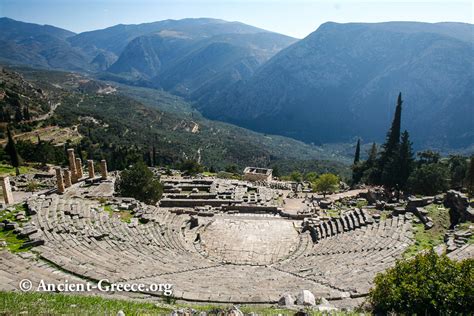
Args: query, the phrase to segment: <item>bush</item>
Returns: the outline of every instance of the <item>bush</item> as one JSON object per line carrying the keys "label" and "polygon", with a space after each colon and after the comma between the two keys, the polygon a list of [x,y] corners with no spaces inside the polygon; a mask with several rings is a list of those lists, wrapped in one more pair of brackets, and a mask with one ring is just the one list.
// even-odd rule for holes
{"label": "bush", "polygon": [[314,191],[323,193],[324,197],[327,194],[335,192],[338,188],[339,183],[339,179],[336,175],[328,173],[324,174],[322,174],[313,184],[313,189]]}
{"label": "bush", "polygon": [[432,195],[445,191],[449,188],[449,173],[447,167],[439,163],[435,163],[431,164],[424,164],[417,168],[410,176],[408,182],[408,186],[410,191],[415,194]]}
{"label": "bush", "polygon": [[139,161],[130,168],[122,172],[120,178],[115,182],[116,190],[121,196],[128,197],[132,197],[148,204],[155,204],[161,197],[163,192],[163,188],[159,180],[154,175],[152,171],[147,167],[143,161]]}
{"label": "bush", "polygon": [[179,169],[187,175],[193,176],[204,171],[204,167],[197,162],[193,160],[186,160],[180,164]]}
{"label": "bush", "polygon": [[394,267],[376,276],[373,289],[369,292],[369,299],[375,312],[384,314],[392,312],[399,314],[435,315],[444,314],[470,314],[474,309],[474,259],[468,259],[458,262],[450,259],[445,255],[439,256],[431,249],[429,252],[418,254],[414,259],[406,261],[398,261]]}

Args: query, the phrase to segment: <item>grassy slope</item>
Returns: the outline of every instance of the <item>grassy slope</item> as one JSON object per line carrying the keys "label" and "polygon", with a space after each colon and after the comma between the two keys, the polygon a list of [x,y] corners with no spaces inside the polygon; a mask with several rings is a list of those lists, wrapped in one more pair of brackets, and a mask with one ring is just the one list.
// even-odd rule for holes
{"label": "grassy slope", "polygon": [[423,224],[413,224],[413,231],[415,239],[415,242],[407,248],[404,254],[406,258],[413,256],[420,251],[431,248],[438,245],[443,243],[444,234],[449,227],[450,223],[449,214],[448,209],[446,209],[441,205],[432,204],[424,208],[429,212],[428,217],[432,218],[434,226],[430,230],[425,230]]}
{"label": "grassy slope", "polygon": [[[7,247],[5,248],[14,253],[27,251],[31,248],[22,248],[23,243],[24,245],[25,240],[20,238],[11,231],[7,231],[0,228],[0,240],[6,241]],[[25,211],[25,208],[23,204],[17,204],[12,212],[8,212],[5,210],[0,210],[0,223],[4,220],[13,221],[17,222],[14,215],[21,211]],[[21,226],[24,224],[19,221],[19,225]]]}
{"label": "grassy slope", "polygon": [[[179,305],[158,304],[136,301],[101,298],[97,296],[73,295],[41,293],[26,293],[0,292],[0,315],[16,315],[20,314],[33,315],[115,315],[121,310],[127,315],[169,315],[173,310],[181,308],[192,308],[198,311],[206,311],[210,315],[214,315],[218,312],[229,308],[229,306],[209,305]],[[280,314],[285,316],[294,315],[295,311],[272,307],[254,306],[239,306],[243,313],[248,313],[253,312],[259,315],[276,315]],[[337,312],[330,315],[356,315],[356,313],[351,313]],[[308,315],[323,315],[323,313],[308,311]]]}

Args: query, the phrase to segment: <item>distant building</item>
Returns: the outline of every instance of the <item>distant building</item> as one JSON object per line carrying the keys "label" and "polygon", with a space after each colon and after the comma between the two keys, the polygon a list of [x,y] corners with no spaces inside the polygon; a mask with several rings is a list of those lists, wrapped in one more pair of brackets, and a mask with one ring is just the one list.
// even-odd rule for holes
{"label": "distant building", "polygon": [[244,170],[244,180],[251,181],[271,181],[272,179],[272,174],[273,170],[272,169],[260,168],[250,167],[246,167]]}

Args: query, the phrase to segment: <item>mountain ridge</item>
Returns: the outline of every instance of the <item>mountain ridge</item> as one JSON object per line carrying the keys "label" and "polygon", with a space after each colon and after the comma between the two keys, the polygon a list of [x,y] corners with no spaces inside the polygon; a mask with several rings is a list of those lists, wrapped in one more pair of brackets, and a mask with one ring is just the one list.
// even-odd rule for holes
{"label": "mountain ridge", "polygon": [[[358,136],[367,139],[380,141],[389,122],[393,110],[393,103],[399,91],[404,92],[407,107],[404,122],[407,128],[413,131],[415,141],[423,142],[422,146],[468,146],[474,142],[474,131],[469,126],[469,120],[472,116],[472,94],[468,88],[473,81],[472,68],[472,43],[443,33],[436,29],[445,27],[456,28],[456,23],[429,26],[436,31],[422,32],[416,29],[423,29],[424,23],[403,23],[402,32],[395,30],[401,23],[389,22],[379,29],[379,24],[352,23],[346,24],[326,23],[302,40],[282,50],[261,66],[249,80],[239,82],[231,89],[215,99],[206,100],[199,105],[203,113],[211,118],[226,121],[262,132],[274,133],[316,143],[347,141]],[[416,119],[429,127],[425,132],[418,129]],[[454,52],[458,53],[455,61],[447,58]],[[440,120],[442,128],[438,128],[431,120]],[[459,135],[452,135],[451,129],[456,129]],[[433,94],[443,101],[438,101],[429,94]],[[329,132],[336,126],[338,133]],[[430,101],[437,107],[429,108]],[[451,105],[448,111],[445,105]],[[278,128],[284,126],[285,131]]]}

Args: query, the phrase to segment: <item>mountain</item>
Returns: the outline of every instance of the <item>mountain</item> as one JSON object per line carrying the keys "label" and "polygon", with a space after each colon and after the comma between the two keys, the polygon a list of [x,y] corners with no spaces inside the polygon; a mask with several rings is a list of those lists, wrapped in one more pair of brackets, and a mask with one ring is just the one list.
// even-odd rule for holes
{"label": "mountain", "polygon": [[76,35],[69,31],[52,26],[20,22],[7,18],[0,18],[0,60],[11,63],[28,65],[38,67],[62,69],[77,70],[90,70],[88,58],[80,49],[72,47],[67,40],[70,37]]}
{"label": "mountain", "polygon": [[[158,159],[163,165],[174,165],[184,159],[195,159],[200,161],[206,166],[221,170],[230,165],[235,165],[242,169],[247,165],[266,166],[278,166],[279,170],[286,173],[296,170],[304,171],[333,172],[347,175],[349,170],[347,162],[350,160],[334,150],[310,145],[291,139],[279,136],[261,134],[225,123],[212,121],[192,112],[191,105],[181,98],[158,90],[106,83],[75,73],[34,69],[22,67],[4,70],[3,80],[8,77],[7,95],[21,94],[38,103],[45,101],[49,104],[56,104],[42,120],[29,122],[27,127],[17,131],[25,138],[36,141],[38,133],[42,139],[50,139],[55,145],[61,145],[68,141],[81,144],[85,152],[93,151],[99,154],[106,154],[112,148],[126,148],[145,153],[155,146]],[[57,139],[51,136],[52,130],[61,134]],[[171,107],[177,110],[171,112]]]}
{"label": "mountain", "polygon": [[405,101],[403,109],[403,127],[409,130],[417,147],[452,148],[465,147],[474,144],[474,104],[473,25],[458,23],[438,23],[434,24],[410,22],[366,23],[355,23],[341,24],[328,22],[322,25],[312,34],[281,51],[260,67],[254,75],[235,84],[220,95],[201,100],[199,107],[204,114],[210,118],[222,120],[259,131],[287,136],[308,142],[320,143],[348,141],[361,136],[366,142],[382,140],[392,117],[397,94],[401,91]]}
{"label": "mountain", "polygon": [[229,22],[217,19],[201,18],[195,19],[167,20],[147,23],[127,25],[121,24],[104,29],[85,32],[79,34],[69,39],[70,43],[76,47],[93,47],[101,49],[120,55],[128,44],[134,39],[141,36],[153,34],[158,34],[164,36],[169,36],[183,34],[190,36],[195,39],[200,38],[204,38],[220,34],[237,33],[254,33],[261,32],[264,30],[238,22]]}
{"label": "mountain", "polygon": [[[260,65],[282,49],[295,42],[293,38],[263,30],[240,23],[211,19],[187,19],[176,21],[166,21],[136,26],[127,29],[115,27],[101,31],[95,31],[106,33],[113,38],[117,37],[122,40],[102,43],[102,48],[121,52],[116,62],[107,69],[108,74],[103,74],[102,78],[118,80],[122,79],[143,84],[154,87],[159,87],[171,92],[197,99],[210,93],[214,95],[226,89],[233,83],[250,77]],[[146,32],[146,34],[135,37],[124,46],[124,39]],[[96,38],[104,38],[98,34],[88,41],[95,43]],[[70,40],[75,43],[76,37]],[[123,34],[119,38],[117,32]],[[118,77],[111,76],[110,73],[114,74]]]}
{"label": "mountain", "polygon": [[203,95],[213,95],[226,89],[233,83],[251,76],[260,65],[282,49],[295,42],[294,38],[271,32],[241,23],[206,18],[194,19],[169,20],[133,25],[118,25],[103,29],[77,34],[55,27],[21,22],[6,18],[0,18],[1,31],[0,38],[0,61],[12,64],[22,64],[37,67],[95,73],[99,78],[164,89],[181,95],[199,98]]}

